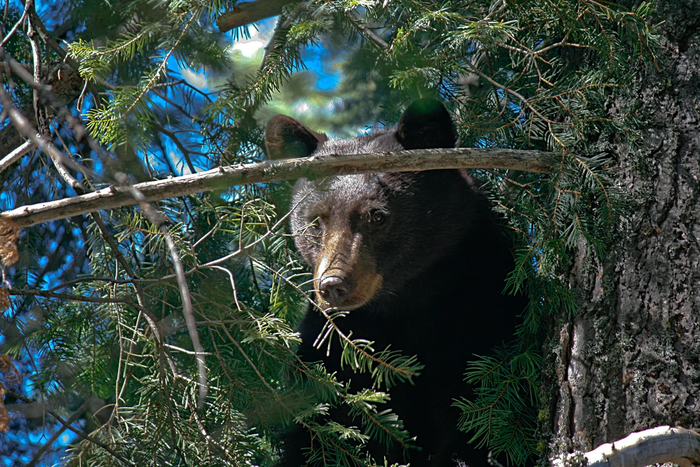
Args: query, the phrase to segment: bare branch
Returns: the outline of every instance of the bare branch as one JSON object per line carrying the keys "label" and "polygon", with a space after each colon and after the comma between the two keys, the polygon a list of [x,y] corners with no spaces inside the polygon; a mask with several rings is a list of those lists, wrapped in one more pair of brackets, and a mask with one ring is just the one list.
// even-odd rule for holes
{"label": "bare branch", "polygon": [[370,40],[376,44],[380,49],[385,50],[389,49],[390,45],[370,29],[357,14],[355,10],[347,12],[347,16],[352,23]]}
{"label": "bare branch", "polygon": [[586,453],[575,453],[552,461],[553,467],[561,467],[565,465],[586,465],[590,467],[644,467],[648,465],[664,463],[672,463],[684,467],[693,467],[700,464],[700,433],[679,427],[661,426],[635,433],[615,442],[603,444],[594,450]]}
{"label": "bare branch", "polygon": [[25,142],[4,157],[0,161],[0,173],[7,169],[12,164],[20,159],[26,154],[38,147],[36,143],[30,140]]}
{"label": "bare branch", "polygon": [[640,467],[660,463],[673,463],[683,467],[692,467],[700,463],[700,435],[693,431],[678,427],[663,426],[634,433],[623,439],[612,443],[605,444],[585,454],[589,467]]}
{"label": "bare branch", "polygon": [[103,297],[96,297],[81,295],[62,293],[57,293],[36,289],[9,289],[8,292],[10,295],[29,296],[38,296],[48,298],[82,302],[97,303],[120,303],[135,306],[135,304],[124,298],[117,297],[113,298]]}
{"label": "bare branch", "polygon": [[[62,154],[48,138],[42,134],[38,133],[37,129],[33,127],[32,123],[24,114],[14,107],[11,98],[5,91],[3,87],[0,87],[0,102],[3,105],[4,111],[10,118],[13,125],[19,133],[30,141],[51,158],[62,176],[72,178],[68,172],[62,169],[64,164],[80,171],[85,171],[85,168],[75,163],[69,158]],[[48,87],[34,81],[33,75],[29,74],[19,66],[17,62],[7,55],[4,50],[0,48],[0,59],[5,59],[8,64],[13,67],[14,71],[21,75],[26,82],[35,84],[35,88],[42,88],[48,92]],[[0,86],[5,83],[0,73]]]}
{"label": "bare branch", "polygon": [[31,44],[33,59],[33,75],[34,83],[38,84],[33,89],[33,105],[36,121],[39,129],[43,134],[48,135],[48,128],[45,110],[42,107],[40,100],[40,89],[38,85],[42,82],[41,67],[41,56],[38,33],[36,31],[34,25],[33,17],[36,16],[34,0],[27,0],[25,4],[26,11],[30,12],[27,31],[27,35]]}
{"label": "bare branch", "polygon": [[[97,439],[75,428],[51,409],[47,408],[45,404],[41,404],[42,410],[46,413],[50,415],[64,427],[74,433],[78,436],[102,448],[111,454],[116,459],[126,465],[130,465],[135,466],[135,464],[120,455],[109,446]],[[7,391],[7,394],[27,404],[38,403],[33,400],[12,391]],[[19,405],[10,405],[8,410],[16,410]]]}
{"label": "bare branch", "polygon": [[295,3],[295,0],[257,0],[250,2],[237,4],[233,10],[223,13],[217,20],[217,25],[221,34],[235,28],[267,18],[279,15],[285,5]]}
{"label": "bare branch", "polygon": [[[429,149],[340,156],[330,156],[269,161],[256,164],[244,164],[225,167],[179,177],[136,184],[134,188],[143,194],[146,201],[153,201],[217,190],[231,186],[306,178],[315,179],[333,175],[385,172],[405,172],[444,169],[475,168],[500,168],[542,173],[548,172],[555,154],[548,152],[490,148],[459,148],[455,149]],[[71,198],[25,206],[0,213],[0,220],[12,220],[17,226],[24,227],[92,212],[137,204],[127,187],[111,186],[100,190]]]}
{"label": "bare branch", "polygon": [[35,467],[45,452],[49,449],[54,447],[54,443],[67,428],[66,425],[70,426],[89,408],[91,400],[88,398],[71,416],[65,423],[66,424],[54,432],[52,436],[47,440],[43,444],[34,454],[30,462],[26,464],[26,467]]}
{"label": "bare branch", "polygon": [[3,39],[0,43],[0,47],[4,47],[9,40],[16,31],[18,28],[24,21],[27,16],[27,12],[28,8],[25,4],[25,9],[21,17],[8,33]]}
{"label": "bare branch", "polygon": [[178,137],[176,133],[167,129],[161,125],[157,122],[153,122],[153,126],[159,131],[169,137],[172,142],[177,146],[185,160],[188,167],[192,173],[196,173],[196,170],[193,164],[192,160],[190,156],[190,151],[182,142]]}

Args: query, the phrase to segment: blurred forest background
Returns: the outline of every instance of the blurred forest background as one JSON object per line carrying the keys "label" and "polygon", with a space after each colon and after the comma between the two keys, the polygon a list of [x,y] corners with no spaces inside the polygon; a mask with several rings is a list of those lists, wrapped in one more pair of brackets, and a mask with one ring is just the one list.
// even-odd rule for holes
{"label": "blurred forest background", "polygon": [[[409,101],[423,96],[445,101],[458,126],[461,146],[551,150],[556,156],[551,174],[484,168],[476,171],[516,242],[517,267],[505,287],[510,294],[522,289],[532,297],[514,344],[496,359],[477,358],[466,374],[480,388],[474,400],[458,401],[464,412],[461,427],[517,465],[575,448],[584,449],[663,422],[699,426],[696,391],[700,385],[696,278],[699,253],[697,123],[699,6],[691,2],[603,2],[592,0],[405,0],[257,1],[245,3],[221,0],[4,0],[0,17],[1,48],[0,209],[4,211],[87,193],[100,188],[175,177],[227,165],[264,161],[263,124],[276,113],[291,115],[317,131],[341,138],[395,122]],[[310,400],[286,386],[286,369],[294,361],[295,325],[306,307],[310,276],[294,250],[286,228],[289,182],[240,186],[22,226],[0,216],[2,271],[0,337],[0,457],[4,465],[273,465],[278,454],[279,432],[293,419],[311,426],[325,455],[319,465],[374,465],[361,449],[366,437],[406,436],[382,407],[383,389],[354,395],[321,368],[308,369],[326,399]],[[350,404],[358,413],[358,426],[344,427],[316,417],[331,404]],[[347,341],[347,351],[384,379],[388,368],[369,363],[359,341]]]}

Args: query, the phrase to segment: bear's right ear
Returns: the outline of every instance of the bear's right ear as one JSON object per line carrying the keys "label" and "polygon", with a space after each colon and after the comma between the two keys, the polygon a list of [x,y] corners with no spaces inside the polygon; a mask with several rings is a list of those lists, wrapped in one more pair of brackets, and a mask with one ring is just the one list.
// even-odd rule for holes
{"label": "bear's right ear", "polygon": [[450,115],[441,102],[430,98],[425,98],[413,102],[406,110],[399,121],[396,132],[396,137],[399,143],[406,149],[453,148],[457,140],[457,135],[455,127]]}
{"label": "bear's right ear", "polygon": [[328,139],[325,134],[315,132],[307,128],[292,118],[284,115],[277,115],[270,120],[266,127],[265,140],[268,158],[275,160],[279,159],[305,157],[311,155],[317,148],[320,143]]}

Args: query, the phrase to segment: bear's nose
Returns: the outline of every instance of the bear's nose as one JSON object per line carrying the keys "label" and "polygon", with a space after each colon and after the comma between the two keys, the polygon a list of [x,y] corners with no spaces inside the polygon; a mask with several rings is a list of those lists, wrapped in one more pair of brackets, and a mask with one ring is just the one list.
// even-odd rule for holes
{"label": "bear's nose", "polygon": [[350,286],[346,278],[338,276],[323,276],[319,284],[319,291],[325,301],[332,306],[339,306],[343,300],[347,297],[350,291]]}

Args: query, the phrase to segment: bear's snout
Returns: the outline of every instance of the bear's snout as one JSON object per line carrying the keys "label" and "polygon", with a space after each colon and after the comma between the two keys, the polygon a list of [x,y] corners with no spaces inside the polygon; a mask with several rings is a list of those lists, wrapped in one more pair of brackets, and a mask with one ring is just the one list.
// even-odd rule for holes
{"label": "bear's snout", "polygon": [[319,292],[323,297],[324,300],[332,306],[336,307],[340,306],[345,299],[349,294],[352,288],[352,286],[347,278],[336,275],[331,276],[326,276],[321,278],[319,282]]}
{"label": "bear's snout", "polygon": [[315,269],[315,278],[314,283],[319,304],[324,304],[331,307],[349,310],[360,307],[372,299],[381,287],[383,279],[376,269],[376,263],[363,244],[361,235],[352,233],[349,229],[340,229],[325,233],[320,250]]}

